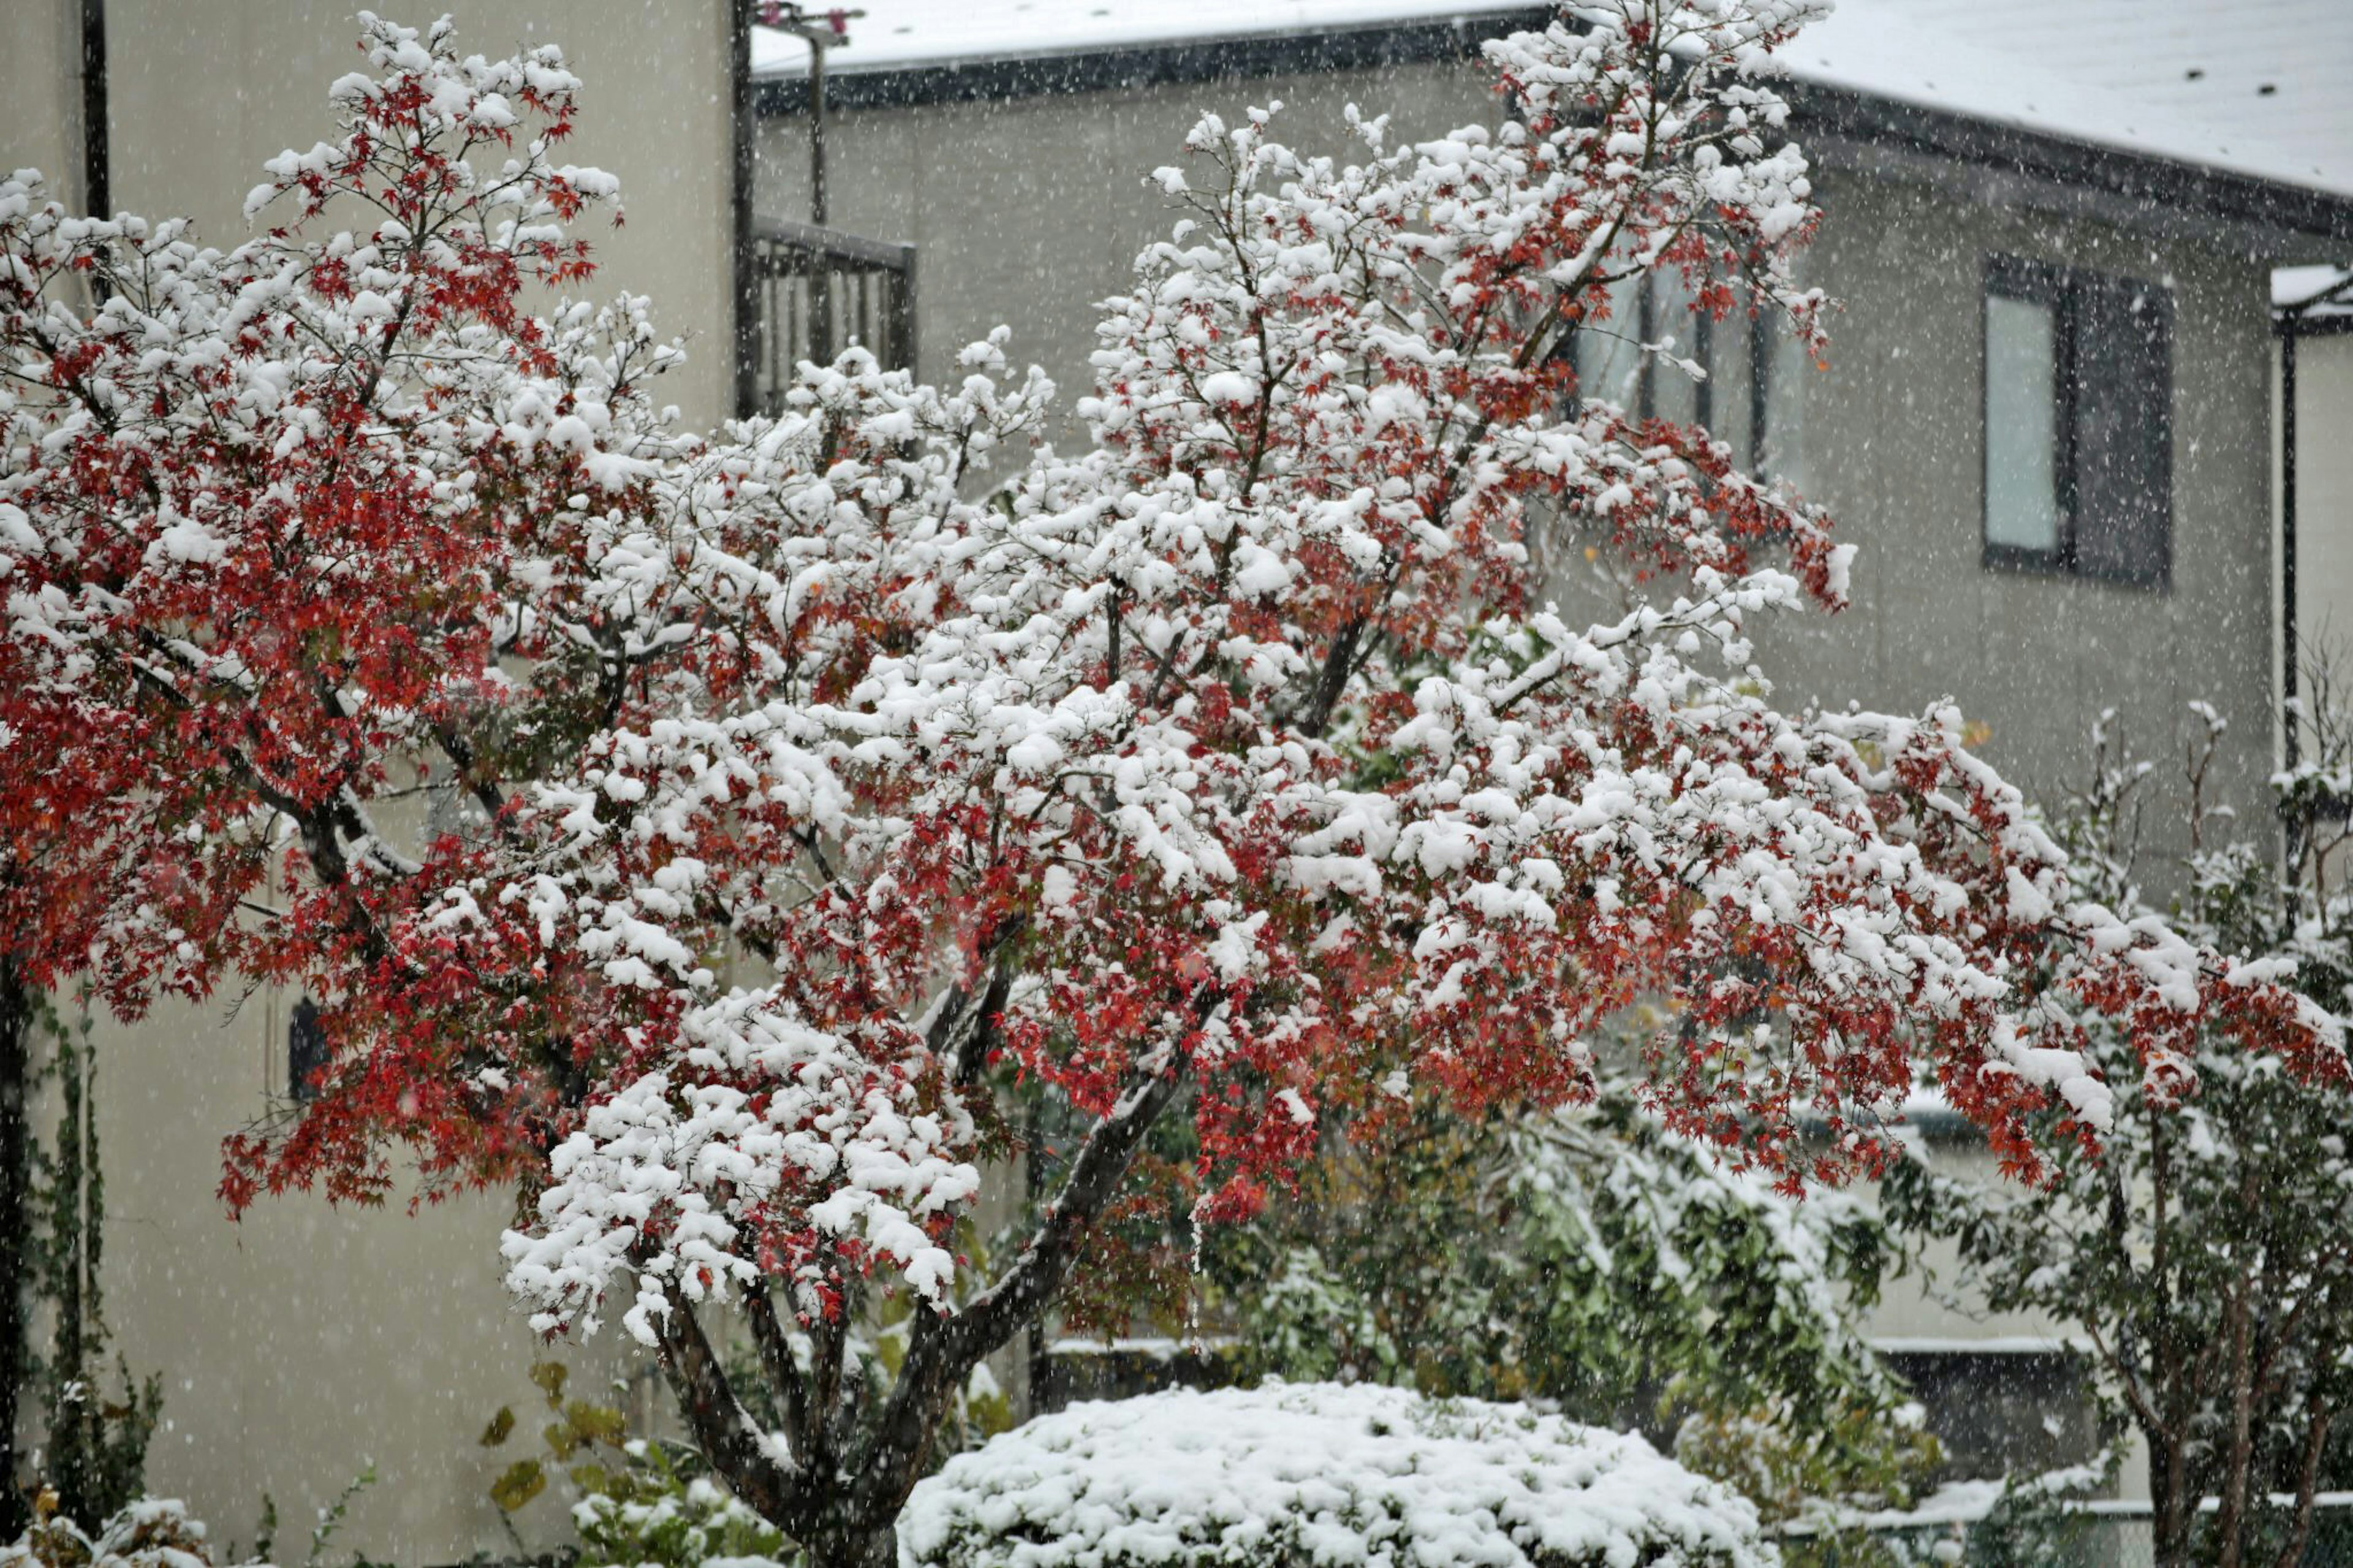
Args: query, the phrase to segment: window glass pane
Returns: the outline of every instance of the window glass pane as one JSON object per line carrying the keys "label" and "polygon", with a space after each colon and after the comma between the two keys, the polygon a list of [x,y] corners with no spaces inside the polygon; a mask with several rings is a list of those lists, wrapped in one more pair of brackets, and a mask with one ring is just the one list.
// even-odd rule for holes
{"label": "window glass pane", "polygon": [[1674,362],[1692,362],[1705,370],[1701,319],[1693,310],[1694,298],[1678,269],[1667,268],[1652,275],[1653,307],[1651,341],[1665,344],[1665,356],[1652,359],[1654,412],[1658,416],[1685,425],[1696,421],[1699,414],[1699,383]]}
{"label": "window glass pane", "polygon": [[2053,390],[2056,338],[2052,309],[2043,303],[1989,294],[1986,302],[1986,541],[1989,545],[2056,552],[2061,541],[2054,439]]}
{"label": "window glass pane", "polygon": [[1627,278],[1610,286],[1609,318],[1588,324],[1576,335],[1580,396],[1614,405],[1632,414],[1638,398],[1641,357],[1638,347],[1640,329],[1640,278]]}
{"label": "window glass pane", "polygon": [[1806,405],[1812,377],[1820,374],[1810,350],[1778,322],[1766,317],[1757,329],[1772,331],[1772,358],[1765,377],[1764,432],[1761,446],[1761,466],[1767,478],[1786,481],[1803,491],[1810,484],[1806,454]]}

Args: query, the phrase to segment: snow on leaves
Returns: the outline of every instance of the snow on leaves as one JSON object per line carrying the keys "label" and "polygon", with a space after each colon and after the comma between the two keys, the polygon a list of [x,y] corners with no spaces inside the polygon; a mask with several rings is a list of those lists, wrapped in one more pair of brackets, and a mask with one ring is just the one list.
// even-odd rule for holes
{"label": "snow on leaves", "polygon": [[[970,1127],[948,1128],[922,1108],[912,1083],[878,1069],[845,1043],[797,1024],[757,991],[734,994],[682,1020],[686,1047],[676,1064],[636,1077],[588,1108],[576,1129],[552,1151],[537,1234],[508,1236],[510,1281],[529,1300],[594,1305],[658,1215],[666,1237],[659,1254],[638,1260],[649,1279],[628,1314],[631,1331],[650,1344],[657,1336],[640,1314],[663,1311],[661,1285],[673,1283],[691,1301],[720,1299],[767,1277],[790,1282],[808,1316],[823,1316],[837,1288],[821,1265],[828,1255],[887,1258],[923,1297],[940,1300],[954,1263],[923,1226],[969,1199],[979,1185],[976,1168],[940,1152],[970,1142]],[[534,1321],[544,1331],[565,1326],[545,1313]],[[616,1213],[634,1218],[635,1228],[615,1227]]]}
{"label": "snow on leaves", "polygon": [[1634,1562],[1746,1568],[1776,1561],[1749,1502],[1654,1452],[1641,1437],[1584,1427],[1516,1405],[1466,1400],[1428,1403],[1409,1390],[1377,1385],[1271,1383],[1257,1390],[1169,1391],[1127,1400],[1080,1403],[955,1458],[911,1499],[905,1539],[914,1559],[959,1568],[1001,1561],[1010,1540],[1039,1568],[1274,1561],[1480,1563],[1529,1568]]}

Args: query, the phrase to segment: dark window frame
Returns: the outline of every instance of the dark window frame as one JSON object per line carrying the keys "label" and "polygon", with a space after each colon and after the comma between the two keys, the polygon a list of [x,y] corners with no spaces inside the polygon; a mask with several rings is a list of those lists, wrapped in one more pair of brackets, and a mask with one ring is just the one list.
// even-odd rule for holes
{"label": "dark window frame", "polygon": [[321,1078],[330,1065],[330,1055],[316,1003],[307,994],[300,998],[290,1014],[287,1044],[287,1097],[305,1105],[320,1097]]}
{"label": "dark window frame", "polygon": [[[2078,513],[2073,457],[2075,417],[2073,362],[2075,343],[2067,268],[1998,254],[1987,258],[1980,304],[1978,340],[1979,397],[1978,401],[1980,531],[1983,565],[1990,568],[2073,574]],[[1992,396],[1990,339],[1993,302],[1998,298],[2042,306],[2050,311],[2052,328],[2052,384],[2051,387],[2052,457],[2057,518],[2057,541],[2050,550],[1997,542],[1991,539],[1993,486],[1990,481]]]}
{"label": "dark window frame", "polygon": [[[1981,562],[1986,569],[2049,575],[2168,592],[2172,583],[2173,311],[2171,289],[2146,279],[2002,254],[1987,256],[1979,296],[1978,359],[1979,510]],[[2086,561],[2082,405],[2084,336],[2096,294],[2140,291],[2156,301],[2162,388],[2153,408],[2156,428],[2148,439],[2160,462],[2164,512],[2153,569],[2109,568]],[[1990,537],[1992,490],[1989,475],[1992,390],[1989,345],[1992,302],[1998,298],[2042,305],[2050,310],[2052,323],[2052,442],[2059,541],[2051,550],[1996,542]]]}

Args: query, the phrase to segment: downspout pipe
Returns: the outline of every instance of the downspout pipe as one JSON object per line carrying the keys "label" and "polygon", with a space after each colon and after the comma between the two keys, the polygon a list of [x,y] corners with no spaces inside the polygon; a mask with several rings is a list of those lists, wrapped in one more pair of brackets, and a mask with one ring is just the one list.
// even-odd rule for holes
{"label": "downspout pipe", "polygon": [[111,184],[111,129],[104,0],[80,0],[80,26],[82,106],[83,210],[89,217],[106,218],[113,216]]}
{"label": "downspout pipe", "polygon": [[2284,310],[2275,322],[2280,341],[2281,388],[2281,587],[2282,682],[2284,766],[2292,770],[2299,763],[2298,663],[2297,501],[2298,498],[2297,354],[2303,312]]}
{"label": "downspout pipe", "polygon": [[730,20],[731,164],[731,246],[734,364],[733,397],[734,416],[744,419],[756,414],[760,295],[755,268],[754,212],[756,122],[751,67],[751,46],[755,0],[727,0]]}

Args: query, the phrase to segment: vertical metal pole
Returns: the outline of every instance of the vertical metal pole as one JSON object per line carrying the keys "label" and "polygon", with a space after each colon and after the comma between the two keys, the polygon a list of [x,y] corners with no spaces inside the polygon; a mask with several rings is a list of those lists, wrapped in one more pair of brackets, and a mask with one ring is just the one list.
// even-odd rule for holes
{"label": "vertical metal pole", "polygon": [[83,205],[88,216],[104,218],[113,216],[111,184],[111,134],[104,0],[81,0],[81,68],[84,180]]}
{"label": "vertical metal pole", "polygon": [[1767,318],[1761,312],[1749,317],[1746,328],[1750,421],[1748,461],[1752,472],[1758,478],[1770,478],[1768,458],[1772,437],[1770,419],[1774,341],[1769,333]]}
{"label": "vertical metal pole", "polygon": [[2283,646],[2284,752],[2285,766],[2295,768],[2300,758],[2300,743],[2297,702],[2299,691],[2297,659],[2297,348],[2299,316],[2291,313],[2283,319],[2281,336],[2282,433],[2281,561]]}
{"label": "vertical metal pole", "polygon": [[751,38],[755,0],[728,0],[733,18],[730,66],[733,100],[732,133],[733,173],[732,228],[734,370],[733,411],[737,417],[751,417],[757,410],[762,293],[755,266],[754,217],[756,117],[751,70]]}
{"label": "vertical metal pole", "polygon": [[1704,373],[1704,378],[1695,384],[1694,400],[1694,423],[1713,434],[1715,422],[1714,376],[1715,370],[1714,317],[1708,310],[1693,311],[1693,351],[1690,357],[1698,363]]}
{"label": "vertical metal pole", "polygon": [[[813,33],[809,37],[810,58],[809,91],[811,177],[810,211],[813,225],[826,227],[829,215],[826,172],[825,119],[827,92],[825,70],[826,47]],[[829,363],[836,354],[829,268],[826,257],[818,255],[811,276],[810,328],[810,358],[820,363]]]}
{"label": "vertical metal pole", "polygon": [[1648,347],[1657,334],[1657,305],[1652,274],[1645,272],[1638,281],[1636,300],[1636,332],[1638,357],[1636,383],[1636,417],[1647,422],[1655,416],[1656,409],[1653,358]]}
{"label": "vertical metal pole", "polygon": [[898,366],[918,374],[917,306],[917,248],[910,243],[901,247],[902,265],[899,272],[893,313],[893,335]]}
{"label": "vertical metal pole", "polygon": [[811,37],[810,89],[809,109],[811,119],[811,223],[823,227],[828,223],[828,204],[826,172],[825,123],[827,94],[825,45]]}

